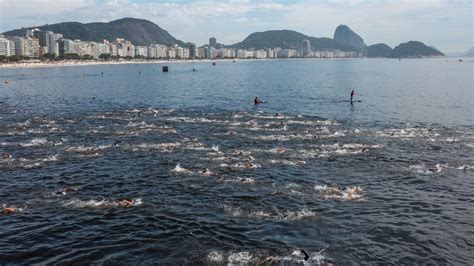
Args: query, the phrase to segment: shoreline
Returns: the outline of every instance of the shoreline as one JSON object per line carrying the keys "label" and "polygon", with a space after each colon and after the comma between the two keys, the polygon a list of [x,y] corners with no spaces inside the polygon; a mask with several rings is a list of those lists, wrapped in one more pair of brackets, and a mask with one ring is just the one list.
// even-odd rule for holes
{"label": "shoreline", "polygon": [[40,62],[16,63],[12,63],[0,64],[0,69],[29,68],[38,68],[59,67],[82,66],[107,65],[113,65],[136,64],[160,64],[183,63],[215,62],[250,61],[260,61],[283,60],[325,60],[329,59],[334,60],[359,59],[361,58],[268,58],[256,59],[258,58],[240,59],[236,58],[234,59],[207,59],[185,60],[180,59],[178,60],[155,60],[133,61],[66,61]]}
{"label": "shoreline", "polygon": [[[360,58],[268,58],[258,59],[254,58],[244,59],[208,59],[186,60],[155,60],[133,61],[72,61],[34,62],[10,63],[0,64],[0,69],[30,68],[42,68],[59,67],[82,66],[107,65],[141,64],[160,64],[183,63],[215,62],[246,61],[255,61],[292,60],[290,61],[299,60],[340,60],[363,59],[387,59],[398,60],[398,58],[371,58],[364,57]],[[402,58],[406,60],[413,59],[455,59],[452,57],[426,57],[422,58]]]}

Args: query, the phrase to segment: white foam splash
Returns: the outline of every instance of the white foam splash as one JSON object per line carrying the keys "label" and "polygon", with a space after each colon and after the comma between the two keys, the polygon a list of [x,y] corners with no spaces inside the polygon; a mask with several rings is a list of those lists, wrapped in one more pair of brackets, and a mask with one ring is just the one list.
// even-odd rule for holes
{"label": "white foam splash", "polygon": [[[118,201],[105,200],[106,199],[98,200],[87,200],[85,201],[77,199],[73,199],[68,201],[63,202],[63,206],[67,207],[80,208],[105,208],[120,207],[120,205]],[[141,198],[131,199],[132,204],[126,207],[137,206],[144,204]]]}
{"label": "white foam splash", "polygon": [[220,251],[212,251],[208,253],[207,260],[210,262],[222,262],[224,259],[224,252]]}
{"label": "white foam splash", "polygon": [[233,165],[233,168],[240,169],[251,169],[260,168],[261,166],[260,164],[254,163],[250,161],[245,161],[247,162],[240,162]]}
{"label": "white foam splash", "polygon": [[358,186],[347,187],[343,190],[336,187],[329,187],[326,185],[315,185],[314,190],[321,194],[323,198],[328,199],[340,201],[346,201],[363,202],[367,201],[364,194],[364,190]]}
{"label": "white foam splash", "polygon": [[170,171],[176,173],[188,174],[192,174],[193,172],[185,168],[181,167],[179,163],[175,166],[175,168]]}
{"label": "white foam splash", "polygon": [[30,147],[43,146],[51,144],[54,144],[50,142],[45,138],[35,138],[27,142],[2,142],[1,145],[4,146],[13,146]]}
{"label": "white foam splash", "polygon": [[250,218],[259,219],[268,219],[284,221],[297,221],[315,217],[316,213],[310,210],[306,209],[302,209],[300,210],[293,210],[295,211],[290,210],[284,211],[282,212],[278,210],[271,212],[263,210],[259,210],[250,212],[247,216]]}
{"label": "white foam splash", "polygon": [[211,171],[209,171],[211,170],[207,168],[203,170],[199,173],[203,176],[211,176],[215,174]]}
{"label": "white foam splash", "polygon": [[103,200],[89,200],[85,201],[77,199],[72,199],[74,200],[70,200],[63,203],[63,206],[67,207],[82,208],[92,208],[109,207],[113,207],[117,206],[117,203],[111,201]]}
{"label": "white foam splash", "polygon": [[371,133],[377,135],[375,136],[385,137],[396,138],[407,139],[419,137],[432,138],[441,136],[440,135],[440,134],[436,132],[436,129],[428,128],[404,128],[400,129],[389,129],[382,131],[372,131]]}
{"label": "white foam splash", "polygon": [[305,164],[307,163],[303,160],[294,160],[296,161],[288,160],[283,160],[285,159],[279,160],[271,159],[267,161],[271,164],[278,164],[294,166],[299,165]]}
{"label": "white foam splash", "polygon": [[224,211],[231,214],[232,216],[237,217],[241,216],[242,215],[242,211],[241,211],[240,207],[234,207],[224,204]]}
{"label": "white foam splash", "polygon": [[228,258],[228,265],[242,265],[250,263],[252,259],[252,255],[248,252],[244,251],[246,252],[242,252],[234,253],[230,254]]}

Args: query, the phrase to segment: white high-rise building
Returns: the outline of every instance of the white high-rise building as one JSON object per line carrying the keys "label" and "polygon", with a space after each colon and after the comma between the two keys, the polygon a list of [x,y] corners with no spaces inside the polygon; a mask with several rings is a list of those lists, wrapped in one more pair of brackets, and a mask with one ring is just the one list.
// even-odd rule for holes
{"label": "white high-rise building", "polygon": [[175,53],[176,58],[181,59],[185,58],[184,55],[183,48],[178,46],[179,47],[175,47],[175,49],[174,47]]}
{"label": "white high-rise building", "polygon": [[303,53],[303,57],[309,57],[311,53],[311,44],[309,40],[304,40],[303,43],[303,47],[302,51]]}
{"label": "white high-rise building", "polygon": [[49,42],[47,48],[48,46],[48,53],[53,54],[55,54],[55,56],[59,56],[59,45],[58,41],[63,38],[63,36],[62,34],[54,33],[49,33],[48,36]]}
{"label": "white high-rise building", "polygon": [[279,50],[277,55],[278,55],[279,58],[293,58],[298,56],[298,51],[297,51],[294,49],[281,49],[283,50]]}
{"label": "white high-rise building", "polygon": [[168,48],[167,51],[167,58],[172,59],[173,59],[177,56],[176,55],[175,49],[172,48]]}
{"label": "white high-rise building", "polygon": [[139,56],[148,57],[148,47],[144,46],[135,46],[135,56]]}
{"label": "white high-rise building", "polygon": [[257,50],[255,51],[254,52],[254,58],[261,59],[267,58],[267,52],[264,50]]}
{"label": "white high-rise building", "polygon": [[10,56],[15,55],[15,46],[13,41],[6,38],[2,35],[0,35],[0,56]]}
{"label": "white high-rise building", "polygon": [[27,54],[28,52],[28,48],[26,38],[15,36],[11,39],[14,43],[15,55],[28,56]]}

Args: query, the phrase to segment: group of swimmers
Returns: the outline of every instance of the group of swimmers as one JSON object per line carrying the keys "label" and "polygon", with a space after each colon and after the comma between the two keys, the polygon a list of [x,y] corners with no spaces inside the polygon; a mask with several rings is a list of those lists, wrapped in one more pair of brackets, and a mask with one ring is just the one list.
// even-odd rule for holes
{"label": "group of swimmers", "polygon": [[[254,105],[258,105],[263,103],[267,103],[267,102],[262,100],[257,97],[255,97],[254,100]],[[350,104],[353,105],[353,98],[355,95],[355,90],[352,90],[350,94]]]}
{"label": "group of swimmers", "polygon": [[[117,207],[126,208],[133,206],[136,202],[136,199],[124,198],[123,199],[119,199],[114,201],[114,202]],[[21,209],[16,207],[11,206],[9,207],[4,206],[1,210],[0,213],[6,215],[8,215],[13,214],[19,211],[21,211]],[[55,192],[55,194],[64,196],[70,193],[76,192],[79,189],[71,187],[66,187],[60,189]]]}

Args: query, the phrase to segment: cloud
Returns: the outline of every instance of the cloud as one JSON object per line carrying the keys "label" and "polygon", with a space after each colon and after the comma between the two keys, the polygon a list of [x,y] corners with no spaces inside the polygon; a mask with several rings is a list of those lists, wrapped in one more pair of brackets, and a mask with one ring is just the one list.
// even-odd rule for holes
{"label": "cloud", "polygon": [[193,41],[199,44],[205,43],[210,36],[216,36],[219,42],[232,43],[240,41],[252,32],[273,29],[290,29],[297,30],[309,35],[331,37],[336,26],[340,24],[346,24],[361,35],[368,44],[384,42],[392,46],[411,39],[419,40],[432,44],[445,51],[465,50],[473,45],[473,2],[468,0],[319,0],[270,1],[266,0],[216,0],[212,1],[182,0],[178,1],[126,0],[70,0],[66,1],[48,0],[0,0],[0,31],[22,27],[67,21],[91,22],[96,21],[108,21],[125,17],[134,17],[147,19],[156,23],[178,38],[187,41]]}

